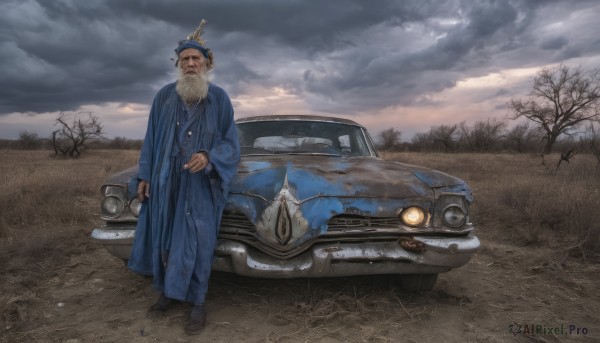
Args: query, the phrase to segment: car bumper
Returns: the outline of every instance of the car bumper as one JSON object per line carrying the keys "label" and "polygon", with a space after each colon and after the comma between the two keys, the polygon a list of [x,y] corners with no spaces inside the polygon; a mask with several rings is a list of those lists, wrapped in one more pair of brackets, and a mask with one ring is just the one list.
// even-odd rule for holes
{"label": "car bumper", "polygon": [[112,226],[109,228],[107,227],[97,228],[93,230],[91,237],[101,242],[106,249],[113,255],[124,260],[128,260],[130,256],[135,232],[135,227],[127,226],[120,227]]}
{"label": "car bumper", "polygon": [[[237,241],[220,239],[217,244],[213,266],[213,270],[232,272],[243,276],[274,278],[323,277],[380,274],[408,274],[445,272],[466,264],[480,247],[480,241],[476,236],[471,234],[460,237],[437,236],[412,236],[411,241],[418,241],[422,249],[406,249],[398,242],[338,243],[315,244],[303,254],[287,260],[277,259]],[[105,248],[113,255],[123,259],[129,259],[134,233],[132,229],[100,228],[93,231],[92,237],[102,242]]]}
{"label": "car bumper", "polygon": [[323,277],[380,274],[397,274],[438,273],[448,271],[466,264],[480,246],[478,238],[473,235],[455,238],[441,237],[414,237],[414,240],[424,242],[424,249],[420,252],[411,252],[403,248],[396,242],[347,243],[325,244],[315,244],[306,252],[292,259],[284,260],[276,259],[252,249],[241,243],[228,240],[219,240],[215,253],[214,270],[227,271],[241,275],[257,277],[287,278],[298,277]]}

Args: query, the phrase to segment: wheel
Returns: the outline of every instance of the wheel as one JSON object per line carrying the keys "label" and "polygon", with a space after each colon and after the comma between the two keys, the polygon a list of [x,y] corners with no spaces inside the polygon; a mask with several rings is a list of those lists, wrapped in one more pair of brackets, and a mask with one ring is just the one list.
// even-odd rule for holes
{"label": "wheel", "polygon": [[400,275],[399,283],[401,288],[407,291],[414,292],[428,291],[433,289],[438,277],[438,273],[434,274],[412,274]]}

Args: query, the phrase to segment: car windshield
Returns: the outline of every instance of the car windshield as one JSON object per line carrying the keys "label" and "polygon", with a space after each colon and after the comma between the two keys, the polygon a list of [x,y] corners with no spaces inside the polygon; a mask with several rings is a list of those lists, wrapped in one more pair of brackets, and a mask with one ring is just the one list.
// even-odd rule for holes
{"label": "car windshield", "polygon": [[346,124],[320,121],[288,120],[274,120],[270,121],[242,122],[236,124],[241,148],[242,155],[270,154],[321,154],[347,156],[371,156],[366,138],[360,126]]}

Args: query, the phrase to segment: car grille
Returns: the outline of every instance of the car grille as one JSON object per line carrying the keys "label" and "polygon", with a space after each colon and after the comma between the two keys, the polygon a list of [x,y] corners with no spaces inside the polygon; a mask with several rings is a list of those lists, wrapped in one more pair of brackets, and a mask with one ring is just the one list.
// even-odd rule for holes
{"label": "car grille", "polygon": [[328,232],[336,232],[345,231],[351,229],[360,229],[363,231],[372,231],[379,228],[399,228],[402,224],[398,217],[376,217],[353,215],[339,215],[331,218],[328,222]]}
{"label": "car grille", "polygon": [[255,230],[254,226],[243,213],[238,212],[234,211],[224,211],[221,220],[220,233],[224,233],[250,237],[254,237]]}
{"label": "car grille", "polygon": [[282,259],[289,259],[306,251],[314,244],[318,243],[339,242],[372,242],[395,241],[406,233],[399,232],[400,222],[397,217],[369,217],[353,215],[339,215],[331,218],[328,224],[328,231],[324,234],[295,247],[273,246],[260,241],[256,237],[254,225],[243,213],[235,211],[224,211],[221,221],[221,225],[218,238],[243,242],[270,256]]}

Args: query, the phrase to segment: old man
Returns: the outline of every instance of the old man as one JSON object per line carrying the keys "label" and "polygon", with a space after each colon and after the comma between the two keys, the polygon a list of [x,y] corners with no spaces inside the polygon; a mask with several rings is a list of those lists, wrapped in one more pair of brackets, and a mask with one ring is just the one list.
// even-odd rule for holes
{"label": "old man", "polygon": [[220,220],[227,196],[229,184],[236,172],[240,154],[231,101],[225,91],[208,81],[208,72],[212,69],[214,56],[201,37],[205,23],[203,19],[198,29],[179,44],[176,49],[178,76],[177,82],[165,85],[156,95],[150,112],[147,129],[139,161],[139,177],[138,196],[143,202],[137,226],[133,249],[128,266],[136,273],[153,276],[153,287],[161,293],[156,302],[150,307],[150,311],[165,312],[175,300],[184,301],[193,305],[184,326],[186,333],[197,334],[205,327],[206,315],[204,306]]}

